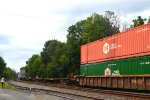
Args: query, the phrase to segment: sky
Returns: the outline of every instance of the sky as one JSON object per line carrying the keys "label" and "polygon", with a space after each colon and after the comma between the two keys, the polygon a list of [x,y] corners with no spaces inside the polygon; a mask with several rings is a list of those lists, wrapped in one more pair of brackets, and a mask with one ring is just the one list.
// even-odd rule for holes
{"label": "sky", "polygon": [[81,20],[85,19],[93,13],[97,13],[101,15],[104,15],[106,10],[114,11],[121,18],[121,22],[131,24],[133,18],[134,19],[139,15],[144,18],[148,18],[149,15],[150,17],[150,0],[0,0],[0,55],[5,61],[7,63],[7,67],[11,68],[17,72],[19,72],[20,68],[25,66],[27,60],[34,54],[40,54],[40,51],[41,52],[45,42],[52,39],[56,39],[63,42],[66,42],[66,38],[67,32],[68,27],[72,25]]}

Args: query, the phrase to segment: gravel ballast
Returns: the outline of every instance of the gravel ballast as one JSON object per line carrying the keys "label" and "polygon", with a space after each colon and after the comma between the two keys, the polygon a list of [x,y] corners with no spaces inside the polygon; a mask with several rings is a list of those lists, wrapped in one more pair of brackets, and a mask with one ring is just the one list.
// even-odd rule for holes
{"label": "gravel ballast", "polygon": [[26,92],[18,90],[17,91],[15,90],[4,89],[0,89],[0,100],[63,100],[61,98],[50,95],[44,94],[37,94],[33,92]]}
{"label": "gravel ballast", "polygon": [[12,82],[12,84],[20,86],[28,87],[32,89],[31,90],[35,88],[47,90],[60,91],[58,92],[69,93],[80,95],[92,97],[106,100],[128,100],[126,99],[130,100],[134,100],[130,98],[131,99],[124,97],[112,95],[110,95],[104,94],[106,95],[99,93],[90,92],[86,91],[88,92],[83,91],[68,89],[55,87],[45,86],[40,85],[30,84],[19,82]]}

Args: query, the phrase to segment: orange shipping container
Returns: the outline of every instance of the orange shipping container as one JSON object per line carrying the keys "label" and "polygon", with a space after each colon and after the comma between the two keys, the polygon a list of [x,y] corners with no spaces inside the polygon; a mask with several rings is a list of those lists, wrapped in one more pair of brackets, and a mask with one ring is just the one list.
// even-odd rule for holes
{"label": "orange shipping container", "polygon": [[[116,34],[109,37],[98,40],[87,44],[86,47],[86,48],[82,46],[81,49],[81,64],[86,63],[91,63],[104,61],[118,59],[128,58],[132,57],[139,56],[149,55],[150,53],[150,24],[146,24],[132,29],[128,31]],[[85,56],[85,52],[87,53]],[[86,60],[84,60],[85,58]],[[86,58],[87,56],[87,59]]]}
{"label": "orange shipping container", "polygon": [[81,48],[81,64],[85,64],[88,63],[87,60],[87,53],[88,55],[87,50],[87,43],[86,45],[82,45]]}

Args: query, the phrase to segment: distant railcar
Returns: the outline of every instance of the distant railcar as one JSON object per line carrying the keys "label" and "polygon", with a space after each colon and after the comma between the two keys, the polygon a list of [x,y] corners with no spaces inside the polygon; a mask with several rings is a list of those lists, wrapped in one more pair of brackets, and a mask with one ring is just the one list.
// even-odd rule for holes
{"label": "distant railcar", "polygon": [[25,67],[21,67],[20,70],[19,75],[18,73],[18,78],[21,80],[25,80],[26,79],[25,72]]}

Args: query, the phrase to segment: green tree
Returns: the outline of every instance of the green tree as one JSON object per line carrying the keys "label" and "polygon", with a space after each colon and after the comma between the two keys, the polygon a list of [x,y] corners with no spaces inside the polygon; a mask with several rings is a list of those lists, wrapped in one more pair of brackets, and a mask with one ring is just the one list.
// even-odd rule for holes
{"label": "green tree", "polygon": [[4,72],[5,68],[6,68],[6,64],[3,58],[1,56],[0,58],[0,77],[3,77],[1,76],[5,77],[3,76]]}
{"label": "green tree", "polygon": [[[46,41],[44,45],[43,51],[41,53],[41,59],[43,66],[41,66],[45,68],[42,68],[45,74],[45,75],[43,76],[48,77],[48,64],[51,60],[51,55],[53,52],[53,48],[50,43],[52,42],[50,41]],[[53,40],[52,39],[52,41],[53,41]],[[55,40],[54,39],[54,41],[55,41]]]}
{"label": "green tree", "polygon": [[17,76],[16,72],[10,68],[5,66],[7,65],[6,64],[3,58],[1,56],[0,59],[0,78],[3,77],[6,79],[15,79]]}
{"label": "green tree", "polygon": [[94,13],[89,17],[87,18],[83,27],[82,38],[82,40],[83,44],[94,41],[98,39],[100,39],[111,35],[119,32],[119,20],[118,22],[119,18],[117,17],[118,16],[113,13],[115,12],[107,11],[106,12],[105,16],[97,14],[98,13]]}
{"label": "green tree", "polygon": [[61,68],[61,71],[60,76],[65,77],[70,73],[70,68],[69,63],[70,65],[70,60],[66,53],[65,53],[61,55],[59,59],[60,64]]}
{"label": "green tree", "polygon": [[41,60],[39,55],[33,55],[26,63],[25,70],[27,78],[28,77],[34,78],[38,75],[39,77],[39,69],[41,64]]}
{"label": "green tree", "polygon": [[6,80],[11,79],[16,79],[17,77],[17,75],[15,71],[8,67],[7,66],[3,72],[3,77],[5,77],[5,79],[8,79]]}
{"label": "green tree", "polygon": [[61,41],[53,40],[48,40],[50,41],[46,41],[42,52],[41,53],[41,60],[44,65],[45,69],[46,76],[49,77],[62,77],[61,73],[62,74],[63,73],[62,70],[63,69],[60,61],[59,60],[62,54],[64,54],[65,50],[66,52],[65,47],[65,43],[59,42]]}
{"label": "green tree", "polygon": [[132,19],[133,25],[130,26],[132,27],[136,27],[144,24],[146,20],[146,18],[142,18],[141,16],[138,16],[137,19],[133,19],[133,21]]}
{"label": "green tree", "polygon": [[45,65],[41,62],[38,73],[39,76],[37,77],[42,78],[44,79],[46,77],[45,70]]}
{"label": "green tree", "polygon": [[67,73],[68,71],[68,75],[70,73],[74,73],[78,74],[79,73],[80,59],[80,47],[82,43],[82,37],[81,39],[82,35],[85,22],[85,20],[82,20],[76,23],[76,24],[71,26],[68,28],[67,43],[66,42],[67,49],[66,56],[68,57],[67,59],[69,60],[68,67],[69,67]]}
{"label": "green tree", "polygon": [[104,18],[106,19],[108,24],[107,27],[105,34],[109,35],[107,36],[114,34],[115,34],[121,31],[119,31],[120,25],[120,17],[117,15],[112,11],[106,11],[105,14]]}

